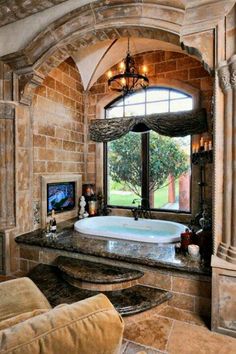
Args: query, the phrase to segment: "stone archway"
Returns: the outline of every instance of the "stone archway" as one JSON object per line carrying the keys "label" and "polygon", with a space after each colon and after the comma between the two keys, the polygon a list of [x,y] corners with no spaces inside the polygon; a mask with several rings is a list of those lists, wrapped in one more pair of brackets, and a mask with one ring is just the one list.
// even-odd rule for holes
{"label": "stone archway", "polygon": [[[21,50],[15,53],[5,56],[0,59],[9,64],[13,70],[18,75],[19,81],[19,102],[29,105],[35,89],[55,66],[56,67],[74,53],[98,42],[109,39],[113,40],[119,38],[128,36],[133,37],[157,39],[164,42],[173,44],[179,47],[179,50],[183,49],[200,60],[202,60],[202,56],[199,50],[184,44],[180,34],[183,25],[185,10],[181,8],[170,6],[163,6],[152,3],[135,3],[132,1],[128,1],[123,4],[117,2],[107,5],[102,1],[83,6],[77,9],[72,11],[54,22],[39,34]],[[210,70],[210,63],[204,62],[205,66]]]}

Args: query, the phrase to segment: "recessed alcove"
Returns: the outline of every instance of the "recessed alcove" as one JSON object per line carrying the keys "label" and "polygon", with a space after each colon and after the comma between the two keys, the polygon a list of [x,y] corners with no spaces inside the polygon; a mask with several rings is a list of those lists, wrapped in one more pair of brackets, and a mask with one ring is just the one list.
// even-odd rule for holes
{"label": "recessed alcove", "polygon": [[78,217],[78,211],[79,197],[82,192],[82,176],[73,174],[66,174],[62,176],[56,175],[49,175],[41,176],[41,189],[42,193],[41,202],[41,220],[42,228],[45,228],[51,217],[48,208],[48,201],[49,197],[48,192],[48,186],[52,184],[56,185],[70,183],[74,184],[73,190],[74,188],[73,199],[73,208],[70,210],[60,210],[60,212],[56,214],[57,221],[60,222],[74,218]]}

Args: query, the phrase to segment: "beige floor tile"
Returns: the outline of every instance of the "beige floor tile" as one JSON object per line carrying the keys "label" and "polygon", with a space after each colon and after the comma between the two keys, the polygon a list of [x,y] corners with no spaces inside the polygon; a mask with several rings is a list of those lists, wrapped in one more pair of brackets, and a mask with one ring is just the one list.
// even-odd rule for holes
{"label": "beige floor tile", "polygon": [[145,345],[162,351],[166,349],[168,339],[172,325],[173,321],[169,319],[155,316],[152,317],[152,318],[137,322],[138,323],[130,323],[125,327],[124,338],[135,342],[139,344]]}
{"label": "beige floor tile", "polygon": [[207,324],[206,320],[201,317],[197,314],[191,313],[192,312],[187,312],[183,310],[174,307],[168,306],[164,308],[159,312],[159,315],[165,317],[189,323],[202,326],[206,326]]}
{"label": "beige floor tile", "polygon": [[165,353],[160,351],[159,351],[152,348],[148,348],[144,346],[135,343],[129,342],[123,354],[160,354]]}
{"label": "beige floor tile", "polygon": [[168,354],[236,354],[236,339],[218,334],[212,332],[206,328],[202,327],[181,322],[175,321],[169,338],[167,350]]}

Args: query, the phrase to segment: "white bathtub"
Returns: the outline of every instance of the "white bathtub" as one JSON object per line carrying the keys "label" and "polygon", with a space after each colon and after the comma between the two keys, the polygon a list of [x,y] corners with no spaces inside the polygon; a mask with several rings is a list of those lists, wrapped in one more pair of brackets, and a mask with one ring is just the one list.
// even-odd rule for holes
{"label": "white bathtub", "polygon": [[178,223],[162,220],[140,219],[137,221],[130,217],[112,216],[101,216],[97,217],[88,218],[77,221],[74,225],[75,230],[81,233],[91,235],[125,240],[136,241],[151,243],[169,243],[178,242],[180,239],[180,233],[185,231],[186,226]]}

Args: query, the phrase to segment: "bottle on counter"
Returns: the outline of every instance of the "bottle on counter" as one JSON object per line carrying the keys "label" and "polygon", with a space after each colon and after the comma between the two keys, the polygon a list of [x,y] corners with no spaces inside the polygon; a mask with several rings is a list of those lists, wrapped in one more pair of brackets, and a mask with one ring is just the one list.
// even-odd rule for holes
{"label": "bottle on counter", "polygon": [[56,233],[57,228],[57,224],[55,216],[55,212],[54,209],[52,209],[52,213],[50,221],[50,232],[55,233]]}
{"label": "bottle on counter", "polygon": [[185,253],[187,253],[188,249],[188,247],[192,242],[192,233],[187,227],[185,231],[186,232],[181,233],[181,250]]}

